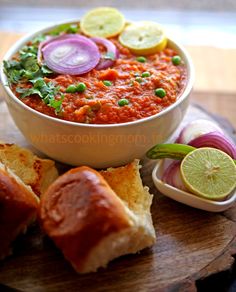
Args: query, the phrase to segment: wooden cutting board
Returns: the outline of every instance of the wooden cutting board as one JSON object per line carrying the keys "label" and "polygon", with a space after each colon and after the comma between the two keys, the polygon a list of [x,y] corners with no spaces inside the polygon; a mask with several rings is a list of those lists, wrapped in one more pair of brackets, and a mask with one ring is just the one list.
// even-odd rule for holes
{"label": "wooden cutting board", "polygon": [[[195,281],[217,272],[229,269],[233,262],[232,254],[236,254],[236,205],[224,213],[216,214],[202,211],[180,204],[165,197],[156,191],[152,182],[151,173],[155,163],[143,159],[142,163],[143,167],[141,171],[144,184],[148,185],[154,195],[152,210],[153,220],[157,236],[157,242],[152,248],[144,250],[136,255],[124,256],[111,262],[106,269],[102,269],[98,272],[86,275],[78,275],[64,259],[61,253],[47,237],[42,233],[37,225],[31,227],[27,234],[18,238],[14,245],[15,247],[13,255],[0,263],[0,283],[24,291],[80,291],[84,292],[89,291],[133,291],[137,292],[150,291],[196,291]],[[0,140],[17,143],[24,146],[29,146],[14,124],[10,117],[4,102],[0,102]],[[196,105],[191,105],[181,126],[191,120],[198,118],[216,119],[229,134],[234,135],[234,130],[224,119],[210,115]],[[194,93],[195,99],[206,97],[207,93]]]}

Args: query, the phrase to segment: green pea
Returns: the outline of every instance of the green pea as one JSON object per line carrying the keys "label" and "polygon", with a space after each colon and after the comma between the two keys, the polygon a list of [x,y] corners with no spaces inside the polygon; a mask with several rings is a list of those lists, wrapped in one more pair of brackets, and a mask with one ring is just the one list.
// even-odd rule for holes
{"label": "green pea", "polygon": [[146,77],[150,77],[151,76],[150,72],[143,72],[141,76],[145,78]]}
{"label": "green pea", "polygon": [[172,63],[177,66],[178,65],[181,63],[181,57],[177,55],[175,56],[173,56],[172,59]]}
{"label": "green pea", "polygon": [[79,83],[76,87],[76,91],[79,92],[84,92],[86,89],[87,88],[85,84],[81,82],[82,83]]}
{"label": "green pea", "polygon": [[112,86],[112,82],[107,80],[104,80],[103,83],[105,86]]}
{"label": "green pea", "polygon": [[73,84],[69,85],[66,89],[66,93],[75,93],[77,91],[77,87]]}
{"label": "green pea", "polygon": [[141,83],[143,82],[141,81],[143,81],[141,77],[136,77],[135,80],[136,82]]}
{"label": "green pea", "polygon": [[120,99],[118,102],[119,107],[120,106],[124,106],[129,104],[129,101],[126,99]]}
{"label": "green pea", "polygon": [[159,88],[155,89],[155,95],[161,98],[165,97],[166,95],[166,91],[162,88]]}
{"label": "green pea", "polygon": [[140,56],[136,58],[137,61],[141,63],[145,63],[146,62],[146,58],[142,56]]}

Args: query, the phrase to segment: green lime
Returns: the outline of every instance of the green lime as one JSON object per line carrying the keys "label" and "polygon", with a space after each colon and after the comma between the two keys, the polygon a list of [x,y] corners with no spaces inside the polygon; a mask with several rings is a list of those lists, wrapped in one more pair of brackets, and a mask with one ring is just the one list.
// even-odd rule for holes
{"label": "green lime", "polygon": [[219,200],[223,199],[229,195],[233,190],[236,186],[236,166],[232,158],[227,154],[217,149],[211,148],[200,148],[193,151],[186,155],[181,164],[181,175],[186,186],[192,193],[203,197],[208,199],[215,200]]}

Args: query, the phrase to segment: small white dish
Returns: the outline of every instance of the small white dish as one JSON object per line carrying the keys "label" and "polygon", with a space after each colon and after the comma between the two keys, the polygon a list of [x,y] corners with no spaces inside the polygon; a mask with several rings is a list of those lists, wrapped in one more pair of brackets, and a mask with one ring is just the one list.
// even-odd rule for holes
{"label": "small white dish", "polygon": [[152,177],[153,181],[157,189],[164,195],[174,200],[192,207],[212,212],[220,212],[224,211],[229,208],[233,205],[236,199],[236,190],[223,201],[214,201],[199,197],[196,195],[183,191],[163,182],[161,179],[164,169],[166,169],[166,160],[162,160],[158,162],[154,169],[153,168]]}

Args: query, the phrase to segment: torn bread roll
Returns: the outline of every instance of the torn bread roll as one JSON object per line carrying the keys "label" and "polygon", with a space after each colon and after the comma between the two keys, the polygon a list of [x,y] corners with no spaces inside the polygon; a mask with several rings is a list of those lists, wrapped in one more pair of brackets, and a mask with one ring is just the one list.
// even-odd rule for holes
{"label": "torn bread roll", "polygon": [[127,165],[115,168],[109,168],[105,171],[100,171],[100,173],[105,179],[109,185],[118,196],[126,203],[128,207],[139,219],[139,224],[140,228],[143,228],[143,232],[147,234],[147,239],[150,234],[155,239],[155,231],[153,225],[151,213],[150,211],[153,197],[149,192],[149,188],[147,186],[143,186],[139,171],[141,167],[139,164],[139,160],[135,159],[132,163],[127,164]]}
{"label": "torn bread roll", "polygon": [[26,231],[27,227],[30,223],[36,219],[37,214],[39,205],[39,201],[38,197],[34,194],[30,187],[26,186],[13,172],[0,162],[0,259],[2,259],[10,254],[11,254],[11,244],[19,234]]}
{"label": "torn bread roll", "polygon": [[58,176],[58,172],[55,166],[55,162],[49,159],[42,159],[33,154],[30,150],[21,147],[15,144],[11,144],[0,142],[0,161],[12,170],[16,175],[20,177],[25,184],[30,186],[35,193],[39,196],[45,191],[48,187]]}
{"label": "torn bread roll", "polygon": [[[143,217],[139,217],[138,212],[134,212],[128,207],[128,203],[119,198],[100,174],[96,171],[88,167],[79,167],[69,171],[57,179],[42,196],[41,201],[40,215],[43,228],[56,244],[62,251],[65,257],[69,260],[76,271],[81,273],[94,272],[100,267],[106,267],[109,261],[124,254],[135,253],[146,247],[151,246],[155,241],[155,234],[150,215],[149,220],[143,221]],[[150,200],[148,204],[150,210]]]}

